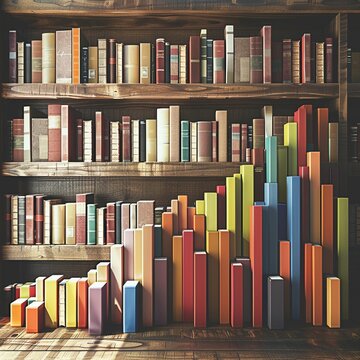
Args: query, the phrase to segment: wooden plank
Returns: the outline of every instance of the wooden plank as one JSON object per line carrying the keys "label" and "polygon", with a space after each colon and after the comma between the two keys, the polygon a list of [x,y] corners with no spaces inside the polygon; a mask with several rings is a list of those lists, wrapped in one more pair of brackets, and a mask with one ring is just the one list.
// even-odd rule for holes
{"label": "wooden plank", "polygon": [[47,261],[51,260],[62,261],[91,261],[110,260],[110,246],[106,245],[83,245],[79,246],[75,245],[5,245],[1,247],[2,260],[11,261]]}
{"label": "wooden plank", "polygon": [[333,83],[325,84],[207,84],[91,84],[37,84],[2,84],[1,96],[5,99],[78,99],[87,100],[100,99],[104,100],[109,99],[120,99],[137,100],[141,101],[148,100],[161,100],[166,96],[167,100],[224,99],[329,99],[338,97],[338,84]]}

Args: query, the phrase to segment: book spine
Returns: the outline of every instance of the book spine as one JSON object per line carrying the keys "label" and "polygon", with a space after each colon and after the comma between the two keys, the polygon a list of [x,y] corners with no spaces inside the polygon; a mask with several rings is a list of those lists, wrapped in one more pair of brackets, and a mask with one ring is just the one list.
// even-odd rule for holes
{"label": "book spine", "polygon": [[170,83],[170,44],[167,42],[165,42],[165,48],[164,52],[165,62],[165,83]]}
{"label": "book spine", "polygon": [[192,162],[196,162],[197,161],[198,153],[197,143],[198,141],[198,137],[197,122],[191,122],[190,125],[191,125],[190,130],[190,159]]}
{"label": "book spine", "polygon": [[30,106],[24,106],[24,161],[27,162],[31,162],[32,160],[32,121],[30,111]]}
{"label": "book spine", "polygon": [[81,119],[76,119],[76,160],[79,161],[83,161],[83,151],[84,153],[83,147],[84,143],[83,139],[84,137],[84,133],[83,120]]}
{"label": "book spine", "polygon": [[[11,197],[13,197],[9,194],[5,194],[4,199],[4,210],[5,236],[4,243],[6,244],[10,244],[11,242],[12,229],[12,225],[11,220],[12,220],[11,209],[12,209],[11,204]],[[25,205],[24,207],[24,217],[25,215]]]}
{"label": "book spine", "polygon": [[43,243],[44,235],[44,211],[43,204],[44,196],[40,195],[37,195],[35,199],[35,244],[41,244]]}
{"label": "book spine", "polygon": [[18,196],[18,213],[17,211],[18,219],[18,244],[22,244],[23,245],[27,242],[25,241],[26,237],[26,197],[24,196]]}
{"label": "book spine", "polygon": [[179,45],[179,83],[184,84],[187,82],[187,45]]}
{"label": "book spine", "polygon": [[198,137],[198,142],[197,146],[198,150],[198,157],[197,161],[202,162],[211,162],[212,158],[212,126],[211,121],[200,121],[197,125],[198,134],[197,139]]}
{"label": "book spine", "polygon": [[262,39],[259,35],[254,37],[250,37],[250,83],[262,83],[263,81],[263,67],[262,44]]}
{"label": "book spine", "polygon": [[303,83],[307,83],[311,82],[311,61],[310,63],[311,57],[311,34],[307,33],[306,33],[302,35],[301,46],[301,68],[302,72],[301,81]]}
{"label": "book spine", "polygon": [[106,207],[102,207],[95,210],[97,211],[96,215],[96,222],[97,220],[96,227],[97,234],[96,238],[96,241],[98,245],[105,245],[106,243],[106,211],[107,211]]}
{"label": "book spine", "polygon": [[225,46],[225,63],[224,67],[225,71],[225,81],[223,82],[230,83],[234,83],[234,26],[232,25],[226,25],[225,28],[224,32]]}
{"label": "book spine", "polygon": [[248,125],[246,124],[241,124],[241,162],[246,162],[246,149],[248,146],[247,142],[248,136]]}
{"label": "book spine", "polygon": [[86,162],[92,162],[93,160],[93,139],[92,120],[83,120],[83,161]]}
{"label": "book spine", "polygon": [[216,144],[218,151],[218,161],[221,162],[226,162],[228,157],[227,150],[228,139],[227,132],[228,130],[227,111],[222,110],[218,110],[215,114],[216,121],[218,126],[218,133],[217,146]]}
{"label": "book spine", "polygon": [[24,82],[24,57],[25,59],[24,52],[24,42],[18,42],[17,45],[17,81],[18,83],[23,84]]}
{"label": "book spine", "polygon": [[151,76],[151,44],[149,43],[140,43],[140,83],[145,84],[150,84]]}
{"label": "book spine", "polygon": [[117,201],[115,204],[115,243],[118,244],[124,243],[123,242],[122,236],[121,221],[122,214],[121,209],[122,201]]}
{"label": "book spine", "polygon": [[224,40],[214,40],[213,45],[213,80],[214,84],[219,83],[224,83],[225,81],[225,47]]}
{"label": "book spine", "polygon": [[125,250],[123,245],[118,244],[111,247],[110,254],[110,284],[107,285],[110,286],[110,295],[109,300],[110,304],[109,309],[110,310],[109,319],[114,324],[122,325],[123,319],[122,308],[123,310],[123,287],[117,284],[124,284],[124,250]]}
{"label": "book spine", "polygon": [[332,83],[333,81],[333,39],[329,37],[327,37],[325,41],[325,70],[326,68],[325,77],[325,82],[328,83]]}
{"label": "book spine", "polygon": [[81,63],[81,55],[80,48],[81,50],[80,37],[80,28],[72,28],[72,39],[71,43],[72,47],[72,83],[74,84],[78,84],[80,83],[81,75],[80,69]]}
{"label": "book spine", "polygon": [[124,333],[137,332],[139,328],[141,310],[140,307],[141,301],[140,303],[141,295],[141,285],[139,281],[127,281],[123,288],[123,302],[124,306],[123,311],[123,329]]}
{"label": "book spine", "polygon": [[32,58],[31,43],[25,43],[25,83],[31,83],[32,81],[32,67],[31,62]]}
{"label": "book spine", "polygon": [[65,219],[66,205],[64,204],[59,204],[57,205],[53,205],[52,207],[51,232],[51,238],[52,244],[59,245],[61,245],[65,244],[65,229],[66,231],[65,224]]}
{"label": "book spine", "polygon": [[341,283],[340,285],[341,280],[336,277],[328,277],[326,280],[326,308],[327,310],[326,323],[329,328],[340,328],[340,323],[341,319],[340,312],[340,304],[341,298],[340,293]]}
{"label": "book spine", "polygon": [[123,162],[130,162],[131,160],[131,121],[129,116],[122,116],[122,148]]}
{"label": "book spine", "polygon": [[283,59],[283,76],[282,74],[283,79],[283,83],[291,83],[291,73],[292,75],[291,66],[292,62],[291,58],[292,52],[292,43],[291,39],[284,39],[283,42],[283,55],[282,53]]}
{"label": "book spine", "polygon": [[72,141],[70,133],[72,132],[72,121],[70,113],[70,110],[68,105],[61,105],[61,161],[63,162],[67,162],[72,160],[71,157],[72,153],[71,149],[74,145],[70,142]]}
{"label": "book spine", "polygon": [[172,269],[175,271],[172,271],[172,297],[173,321],[177,322],[181,322],[183,319],[183,309],[182,278],[182,267],[183,269],[182,260],[183,256],[182,245],[183,241],[182,236],[175,235],[172,239]]}
{"label": "book spine", "polygon": [[133,162],[139,162],[139,120],[132,120],[131,123],[131,148],[131,158]]}
{"label": "book spine", "polygon": [[96,116],[95,130],[96,136],[96,158],[95,158],[97,162],[101,162],[105,161],[105,130],[106,132],[105,125],[105,120],[103,115],[102,112],[97,111],[95,116]]}
{"label": "book spine", "polygon": [[156,83],[156,49],[154,45],[155,44],[151,44],[150,61],[151,68],[150,77],[150,81],[152,84]]}
{"label": "book spine", "polygon": [[206,82],[212,84],[213,82],[213,40],[211,39],[207,39],[207,54],[206,59],[207,67]]}
{"label": "book spine", "polygon": [[154,162],[156,161],[157,151],[157,147],[156,120],[154,119],[147,119],[146,122],[146,162]]}
{"label": "book spine", "polygon": [[266,83],[270,83],[272,82],[271,73],[272,65],[271,67],[271,62],[272,58],[271,55],[272,41],[271,37],[272,35],[272,31],[271,26],[263,26],[261,30],[262,44],[263,66],[263,82]]}
{"label": "book spine", "polygon": [[114,39],[109,39],[109,59],[108,64],[109,74],[109,82],[111,83],[115,83],[116,81],[116,40]]}
{"label": "book spine", "polygon": [[115,244],[115,203],[108,203],[107,206],[106,226],[106,243],[109,244]]}
{"label": "book spine", "polygon": [[66,30],[62,31],[56,31],[56,83],[71,84],[72,82],[72,30]]}
{"label": "book spine", "polygon": [[234,66],[235,68],[234,81],[237,83],[250,83],[250,37],[243,37],[241,38],[235,38],[235,62]]}
{"label": "book spine", "polygon": [[108,73],[107,68],[107,59],[108,53],[107,55],[108,50],[107,41],[106,39],[98,39],[98,48],[97,46],[98,52],[98,82],[101,83],[107,83],[107,77]]}
{"label": "book spine", "polygon": [[162,38],[158,39],[156,39],[156,82],[157,84],[161,83],[165,83],[165,40]]}
{"label": "book spine", "polygon": [[195,252],[194,255],[194,327],[199,327],[201,328],[206,327],[207,323],[208,303],[207,298],[207,261],[208,263],[207,255],[205,251]]}
{"label": "book spine", "polygon": [[86,244],[91,245],[95,245],[96,243],[96,204],[87,204],[87,239]]}
{"label": "book spine", "polygon": [[11,224],[12,228],[11,233],[11,244],[18,244],[18,197],[17,195],[12,195],[11,198]]}
{"label": "book spine", "polygon": [[188,196],[186,195],[178,195],[178,227],[179,233],[182,233],[184,229],[185,230],[189,228],[188,226],[187,219],[188,200]]}
{"label": "book spine", "polygon": [[169,108],[158,108],[157,111],[157,162],[168,162],[169,160],[170,135],[169,130],[170,129],[169,122]]}
{"label": "book spine", "polygon": [[86,220],[87,214],[87,204],[93,202],[93,194],[77,194],[76,197],[76,243],[79,244],[86,244],[87,224],[86,225],[87,218]]}
{"label": "book spine", "polygon": [[219,318],[219,323],[227,326],[230,322],[230,269],[229,265],[230,261],[230,238],[228,230],[219,230],[219,291],[219,295],[220,299],[219,304],[220,313]]}
{"label": "book spine", "polygon": [[179,49],[178,45],[171,45],[170,50],[170,82],[173,83],[178,83],[179,81]]}
{"label": "book spine", "polygon": [[146,160],[146,121],[144,120],[140,120],[139,129],[139,161],[141,162],[145,162]]}
{"label": "book spine", "polygon": [[265,120],[263,119],[253,119],[253,149],[260,148],[264,149],[265,147]]}
{"label": "book spine", "polygon": [[55,33],[43,33],[42,36],[42,83],[55,83],[56,76],[55,71],[56,54],[55,45],[56,42],[55,37]]}
{"label": "book spine", "polygon": [[347,72],[348,82],[352,82],[352,52],[351,48],[348,48],[347,51]]}
{"label": "book spine", "polygon": [[218,160],[218,125],[217,121],[213,121],[211,122],[212,126],[212,160],[213,162],[217,162]]}
{"label": "book spine", "polygon": [[201,66],[200,64],[201,70],[201,83],[207,83],[207,30],[205,29],[201,29],[200,36],[200,45],[201,47],[200,52]]}
{"label": "book spine", "polygon": [[170,161],[173,162],[179,162],[180,160],[180,145],[179,141],[180,137],[180,107],[178,106],[170,106],[169,110],[170,122]]}
{"label": "book spine", "polygon": [[81,83],[88,83],[89,66],[89,48],[87,47],[82,47],[81,52]]}
{"label": "book spine", "polygon": [[13,119],[12,121],[13,143],[13,161],[18,162],[23,162],[24,160],[24,119]]}
{"label": "book spine", "polygon": [[189,156],[189,121],[185,120],[182,120],[181,123],[181,160],[182,162],[186,162],[190,161]]}
{"label": "book spine", "polygon": [[15,83],[17,82],[17,78],[16,74],[17,70],[17,35],[16,30],[10,30],[9,33],[9,83]]}
{"label": "book spine", "polygon": [[297,84],[300,83],[300,41],[293,41],[292,44],[292,58],[291,56],[292,62],[292,67],[291,65],[292,73],[292,82]]}
{"label": "book spine", "polygon": [[181,233],[183,234],[182,254],[183,252],[182,261],[182,276],[183,280],[182,284],[183,288],[182,291],[183,299],[183,322],[193,322],[194,310],[194,235],[192,230],[185,230]]}
{"label": "book spine", "polygon": [[76,203],[66,203],[65,206],[65,243],[68,245],[75,245],[76,243],[76,237],[75,239],[76,234],[75,230],[76,222]]}
{"label": "book spine", "polygon": [[316,83],[324,83],[325,81],[324,76],[325,78],[325,66],[324,61],[325,63],[324,42],[316,43]]}
{"label": "book spine", "polygon": [[116,83],[123,83],[123,44],[121,43],[117,43],[116,46]]}
{"label": "book spine", "polygon": [[284,127],[284,146],[288,146],[288,175],[295,176],[297,175],[298,171],[298,150],[297,134],[298,132],[296,123],[287,123]]}
{"label": "book spine", "polygon": [[200,36],[190,36],[189,45],[189,83],[200,83],[201,74],[200,69]]}
{"label": "book spine", "polygon": [[118,121],[112,121],[110,124],[110,161],[113,162],[119,162],[120,160],[120,136],[119,125],[120,125]]}
{"label": "book spine", "polygon": [[89,50],[88,70],[88,82],[91,83],[97,83],[99,82],[98,73],[98,47],[93,46],[88,48]]}
{"label": "book spine", "polygon": [[124,83],[139,83],[140,79],[140,58],[139,45],[125,45],[124,48]]}

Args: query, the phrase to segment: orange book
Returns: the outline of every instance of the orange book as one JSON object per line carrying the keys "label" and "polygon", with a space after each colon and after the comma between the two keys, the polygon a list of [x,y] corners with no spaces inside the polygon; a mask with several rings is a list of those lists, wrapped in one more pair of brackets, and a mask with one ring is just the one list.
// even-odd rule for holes
{"label": "orange book", "polygon": [[10,322],[11,326],[16,327],[20,327],[25,326],[25,309],[27,305],[28,299],[26,298],[19,298],[17,299],[11,303],[10,308]]}
{"label": "orange book", "polygon": [[291,300],[290,295],[290,280],[291,276],[290,269],[290,241],[280,241],[280,249],[279,253],[280,263],[280,275],[284,280],[284,311],[285,319],[288,320],[290,319]]}
{"label": "orange book", "polygon": [[230,323],[230,232],[227,230],[219,230],[218,234],[219,236],[219,273],[220,301],[219,305],[220,309],[220,324],[224,324],[226,325]]}
{"label": "orange book", "polygon": [[44,327],[44,314],[45,308],[44,301],[35,301],[26,307],[26,332],[29,333],[37,333],[42,332],[42,331]]}
{"label": "orange book", "polygon": [[194,217],[194,250],[197,251],[201,251],[205,250],[205,230],[206,226],[205,222],[206,220],[205,215],[195,214]]}
{"label": "orange book", "polygon": [[304,245],[304,286],[305,308],[305,319],[306,323],[312,323],[312,245],[311,243],[307,243],[305,244]]}
{"label": "orange book", "polygon": [[[168,258],[169,259],[173,258],[172,257],[172,238],[174,233],[173,228],[173,213],[169,212],[166,212],[162,213],[162,254],[163,256]],[[171,262],[170,260],[168,261]]]}
{"label": "orange book", "polygon": [[80,84],[80,28],[73,28],[72,31],[72,83],[75,84]]}
{"label": "orange book", "polygon": [[178,195],[178,229],[179,233],[182,233],[182,231],[188,229],[187,218],[188,198],[188,196],[186,195]]}
{"label": "orange book", "polygon": [[178,235],[173,237],[173,247],[172,262],[173,268],[172,266],[173,289],[172,293],[173,295],[173,320],[176,322],[181,322],[183,319],[182,298],[183,300],[182,291],[182,265],[183,261],[182,256],[182,236]]}
{"label": "orange book", "polygon": [[323,300],[322,275],[322,247],[319,245],[313,245],[312,248],[312,309],[313,307],[312,316],[312,322],[313,326],[322,326],[323,320],[323,309],[322,304]]}
{"label": "orange book", "polygon": [[195,207],[188,207],[187,210],[187,225],[189,230],[194,230],[194,215],[196,214]]}
{"label": "orange book", "polygon": [[323,270],[324,274],[333,274],[333,235],[333,185],[328,184],[326,185],[321,185],[321,242],[323,249]]}
{"label": "orange book", "polygon": [[88,282],[86,277],[82,277],[78,282],[78,287],[77,300],[78,308],[77,306],[78,316],[77,318],[78,322],[78,328],[87,328],[88,310]]}
{"label": "orange book", "polygon": [[336,277],[328,277],[326,282],[327,302],[327,326],[330,328],[340,328],[340,279]]}
{"label": "orange book", "polygon": [[310,242],[314,244],[320,244],[320,236],[321,238],[320,229],[320,167],[320,152],[307,152],[307,166],[309,167],[310,201]]}
{"label": "orange book", "polygon": [[174,235],[178,235],[179,234],[179,230],[178,226],[179,222],[178,217],[179,219],[179,201],[175,199],[174,199],[172,200],[171,201],[171,211],[173,215],[173,233]]}

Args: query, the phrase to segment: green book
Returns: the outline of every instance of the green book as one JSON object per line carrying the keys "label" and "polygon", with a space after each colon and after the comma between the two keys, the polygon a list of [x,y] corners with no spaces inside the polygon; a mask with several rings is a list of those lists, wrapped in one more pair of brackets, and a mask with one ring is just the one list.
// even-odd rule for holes
{"label": "green book", "polygon": [[87,204],[87,244],[90,245],[95,245],[96,243],[96,204]]}
{"label": "green book", "polygon": [[278,182],[277,175],[277,166],[278,168],[277,159],[277,137],[275,136],[270,136],[265,138],[265,143],[266,165],[266,182],[269,183],[274,183]]}
{"label": "green book", "polygon": [[181,162],[186,162],[190,161],[190,126],[189,121],[185,120],[182,120],[181,123]]}

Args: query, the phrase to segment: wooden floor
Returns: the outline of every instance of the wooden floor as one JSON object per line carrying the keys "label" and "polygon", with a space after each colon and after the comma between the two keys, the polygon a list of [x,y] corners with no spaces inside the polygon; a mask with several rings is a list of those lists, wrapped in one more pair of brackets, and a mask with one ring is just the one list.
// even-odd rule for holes
{"label": "wooden floor", "polygon": [[280,331],[271,331],[267,329],[248,329],[236,330],[226,327],[215,327],[204,330],[195,330],[190,326],[173,326],[160,329],[132,334],[116,334],[116,331],[106,336],[98,337],[92,337],[85,331],[60,328],[53,331],[40,334],[26,334],[23,328],[11,328],[5,319],[1,319],[0,324],[0,359],[25,359],[29,360],[48,359],[164,359],[172,358],[181,359],[269,359],[273,360],[282,359],[331,359],[360,359],[360,328],[346,328],[338,330],[333,330],[325,328],[305,328]]}

